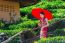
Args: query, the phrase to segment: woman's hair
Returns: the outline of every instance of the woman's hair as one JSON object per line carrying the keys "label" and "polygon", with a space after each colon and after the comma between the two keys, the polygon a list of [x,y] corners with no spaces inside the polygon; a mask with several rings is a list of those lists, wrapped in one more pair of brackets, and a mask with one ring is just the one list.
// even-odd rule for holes
{"label": "woman's hair", "polygon": [[44,13],[42,12],[39,13],[44,15]]}

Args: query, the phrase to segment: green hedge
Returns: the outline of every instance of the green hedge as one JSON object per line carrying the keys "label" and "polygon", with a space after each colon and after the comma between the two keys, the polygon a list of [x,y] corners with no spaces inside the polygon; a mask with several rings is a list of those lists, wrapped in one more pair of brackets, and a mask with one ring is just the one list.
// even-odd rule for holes
{"label": "green hedge", "polygon": [[38,22],[36,19],[36,21],[28,20],[30,21],[26,21],[22,23],[16,25],[16,24],[11,25],[10,24],[9,29],[14,29],[25,28],[34,28],[35,26]]}
{"label": "green hedge", "polygon": [[22,12],[25,12],[30,13],[33,8],[38,8],[36,7],[47,9],[55,9],[52,7],[56,6],[55,10],[56,8],[60,8],[61,7],[62,9],[62,6],[65,6],[65,3],[61,1],[54,1],[52,2],[40,2],[35,5],[30,6],[22,8],[20,8],[21,13]]}
{"label": "green hedge", "polygon": [[59,36],[55,37],[51,37],[46,39],[46,42],[45,39],[42,39],[37,42],[40,43],[65,43],[65,36]]}
{"label": "green hedge", "polygon": [[[25,19],[24,17],[23,22],[19,23],[19,24],[12,24],[12,25],[9,25],[9,29],[18,29],[18,28],[34,28],[38,24],[39,21],[38,20]],[[53,20],[49,21],[50,24],[51,24],[57,21],[62,19],[62,18],[54,18]],[[24,19],[25,19],[25,20]]]}
{"label": "green hedge", "polygon": [[[61,1],[57,1],[47,2],[43,1],[45,2],[40,2],[35,5],[29,6],[28,7],[20,8],[20,12],[22,13],[29,14],[30,15],[33,8],[42,8],[47,9],[52,12],[54,17],[62,17],[60,18],[65,17],[64,13],[65,15],[64,11],[65,13],[65,9],[61,9],[61,8],[65,8],[65,2]],[[61,11],[61,12],[60,13],[60,11]]]}
{"label": "green hedge", "polygon": [[[17,28],[19,29],[10,30],[6,30],[0,29],[0,33],[2,33],[2,32],[7,34],[9,37],[21,31],[27,30],[27,28]],[[29,29],[30,29],[30,28],[29,27]]]}

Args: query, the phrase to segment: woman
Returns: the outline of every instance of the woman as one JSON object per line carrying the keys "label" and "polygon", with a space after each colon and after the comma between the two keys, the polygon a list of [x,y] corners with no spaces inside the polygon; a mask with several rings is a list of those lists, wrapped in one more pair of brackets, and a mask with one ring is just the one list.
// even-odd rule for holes
{"label": "woman", "polygon": [[48,27],[47,29],[48,25],[49,27],[48,21],[47,17],[46,19],[44,13],[42,11],[40,14],[41,19],[40,17],[40,21],[38,25],[41,27],[40,36],[40,38],[46,38],[47,36]]}

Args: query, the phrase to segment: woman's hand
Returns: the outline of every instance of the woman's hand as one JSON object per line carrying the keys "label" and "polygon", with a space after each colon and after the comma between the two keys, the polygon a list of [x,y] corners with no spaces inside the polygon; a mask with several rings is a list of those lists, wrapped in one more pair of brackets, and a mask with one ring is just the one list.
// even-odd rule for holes
{"label": "woman's hand", "polygon": [[41,23],[38,23],[38,26],[41,27],[42,27]]}
{"label": "woman's hand", "polygon": [[36,30],[38,28],[33,28],[33,30]]}

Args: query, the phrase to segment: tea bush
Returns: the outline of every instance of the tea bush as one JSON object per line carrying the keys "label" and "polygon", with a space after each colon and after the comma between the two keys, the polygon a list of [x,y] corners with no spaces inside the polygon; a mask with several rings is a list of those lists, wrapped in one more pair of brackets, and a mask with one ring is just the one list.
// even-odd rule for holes
{"label": "tea bush", "polygon": [[44,38],[43,40],[43,38],[38,41],[38,43],[65,43],[64,39],[65,41],[65,36],[57,36],[55,37],[50,38],[52,37],[50,37],[45,40]]}
{"label": "tea bush", "polygon": [[16,24],[11,25],[10,24],[9,29],[14,29],[25,28],[34,28],[35,26],[38,22],[36,19],[36,21],[28,20],[30,21],[26,21],[16,25]]}
{"label": "tea bush", "polygon": [[[29,14],[30,15],[33,8],[42,8],[47,9],[52,12],[53,16],[59,18],[57,17],[61,18],[60,17],[62,18],[65,17],[64,13],[65,15],[64,11],[65,13],[65,9],[61,9],[64,8],[65,8],[65,3],[62,1],[56,1],[48,2],[42,1],[44,2],[40,2],[35,5],[29,6],[28,7],[20,8],[20,12],[22,13]],[[60,11],[61,11],[61,12],[60,13]],[[32,17],[32,16],[31,15],[31,17]]]}

